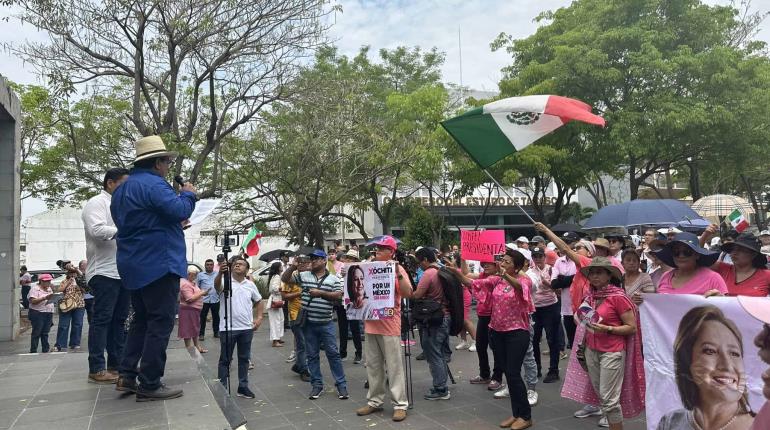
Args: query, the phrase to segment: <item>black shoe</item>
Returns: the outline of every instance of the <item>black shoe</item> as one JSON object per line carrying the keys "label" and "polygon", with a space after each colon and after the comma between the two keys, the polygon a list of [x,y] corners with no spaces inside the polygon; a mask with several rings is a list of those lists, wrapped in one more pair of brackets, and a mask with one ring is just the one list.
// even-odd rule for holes
{"label": "black shoe", "polygon": [[558,371],[554,372],[549,371],[545,378],[544,377],[543,383],[552,383],[560,380],[560,379]]}
{"label": "black shoe", "polygon": [[135,379],[131,379],[121,376],[116,383],[116,390],[121,392],[130,393],[136,393],[139,389],[138,385]]}
{"label": "black shoe", "polygon": [[347,390],[345,387],[340,387],[338,386],[337,388],[338,398],[342,400],[350,398]]}
{"label": "black shoe", "polygon": [[416,358],[416,360],[425,360],[426,358],[424,353],[420,353]]}
{"label": "black shoe", "polygon": [[300,372],[297,364],[296,363],[291,367],[291,371],[293,371],[293,372],[301,375],[303,373],[301,372]]}
{"label": "black shoe", "polygon": [[237,390],[237,396],[249,399],[253,399],[255,398],[255,394],[247,387],[241,388],[239,387]]}
{"label": "black shoe", "polygon": [[216,333],[212,336],[215,338],[220,338],[219,333]]}
{"label": "black shoe", "polygon": [[445,388],[446,389],[440,390],[431,389],[428,393],[423,396],[425,400],[450,400],[450,394],[449,390]]}
{"label": "black shoe", "polygon": [[317,399],[322,395],[323,391],[323,387],[313,387],[309,395],[309,399],[313,400]]}
{"label": "black shoe", "polygon": [[311,376],[308,371],[300,375],[303,382],[310,382],[311,380]]}
{"label": "black shoe", "polygon": [[368,379],[365,383],[364,388],[368,390],[370,386]]}
{"label": "black shoe", "polygon": [[537,373],[537,377],[540,378],[542,378],[542,372],[539,370]]}
{"label": "black shoe", "polygon": [[360,352],[356,352],[355,355],[353,362],[355,364],[360,364],[362,361],[362,355]]}
{"label": "black shoe", "polygon": [[183,396],[183,389],[171,389],[163,384],[155,390],[147,390],[140,387],[136,393],[136,401],[139,402],[166,400],[177,398]]}

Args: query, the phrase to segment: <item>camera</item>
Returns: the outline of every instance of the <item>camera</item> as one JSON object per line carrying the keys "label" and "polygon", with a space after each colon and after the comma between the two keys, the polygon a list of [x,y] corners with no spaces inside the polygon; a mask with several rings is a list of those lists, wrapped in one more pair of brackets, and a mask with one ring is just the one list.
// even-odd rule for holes
{"label": "camera", "polygon": [[223,263],[225,261],[225,257],[224,254],[218,254],[216,258],[218,263]]}
{"label": "camera", "polygon": [[78,268],[72,264],[70,260],[56,260],[56,265],[61,269],[67,272],[72,273],[76,273],[78,272]]}

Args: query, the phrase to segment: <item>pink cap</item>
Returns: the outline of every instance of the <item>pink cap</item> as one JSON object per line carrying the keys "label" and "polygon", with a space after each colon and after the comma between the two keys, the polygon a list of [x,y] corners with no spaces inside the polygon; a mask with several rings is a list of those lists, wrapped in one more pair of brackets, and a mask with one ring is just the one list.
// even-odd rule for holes
{"label": "pink cap", "polygon": [[50,281],[54,278],[49,274],[42,274],[38,276],[38,281]]}
{"label": "pink cap", "polygon": [[396,240],[391,236],[387,235],[384,235],[371,242],[371,245],[377,246],[388,247],[395,251],[398,249],[398,244]]}
{"label": "pink cap", "polygon": [[739,296],[738,299],[739,302],[747,313],[756,319],[766,324],[770,324],[770,298],[764,297],[759,297]]}

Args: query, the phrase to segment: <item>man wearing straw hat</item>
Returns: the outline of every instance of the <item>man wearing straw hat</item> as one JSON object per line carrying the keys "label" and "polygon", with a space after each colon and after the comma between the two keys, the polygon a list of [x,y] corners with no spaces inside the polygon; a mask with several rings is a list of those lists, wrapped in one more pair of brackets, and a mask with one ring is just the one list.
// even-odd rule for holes
{"label": "man wearing straw hat", "polygon": [[169,389],[161,381],[166,363],[166,350],[174,324],[181,277],[187,277],[186,249],[182,224],[192,214],[196,199],[196,189],[191,183],[185,183],[178,195],[165,179],[177,154],[167,150],[160,136],[146,136],[136,142],[136,158],[128,179],[113,192],[111,203],[111,213],[117,229],[117,268],[125,288],[131,291],[131,301],[135,314],[129,332],[116,386],[117,391],[136,393],[136,401],[141,402],[170,399],[182,396],[182,389]]}

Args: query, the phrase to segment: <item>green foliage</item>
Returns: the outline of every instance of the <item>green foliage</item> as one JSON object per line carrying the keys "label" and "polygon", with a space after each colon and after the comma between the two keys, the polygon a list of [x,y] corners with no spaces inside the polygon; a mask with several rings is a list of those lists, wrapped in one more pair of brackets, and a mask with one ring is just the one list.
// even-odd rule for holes
{"label": "green foliage", "polygon": [[541,25],[534,35],[518,40],[502,33],[492,45],[493,49],[503,49],[513,57],[513,63],[504,69],[504,78],[500,84],[502,96],[533,94],[557,94],[580,99],[596,107],[608,121],[605,130],[573,124],[568,125],[566,132],[577,139],[587,157],[581,157],[594,172],[603,171],[613,175],[629,174],[632,199],[648,177],[683,162],[689,157],[696,157],[723,149],[726,135],[740,121],[751,91],[742,93],[734,89],[752,87],[752,81],[767,58],[756,56],[763,45],[736,40],[736,34],[750,34],[747,24],[736,20],[736,10],[729,6],[707,6],[696,0],[577,0],[568,7],[542,14],[538,19]]}
{"label": "green foliage", "polygon": [[402,242],[407,249],[414,249],[419,246],[441,246],[441,237],[446,238],[450,235],[446,226],[440,218],[432,214],[426,209],[422,207],[416,207],[412,210],[411,217],[406,221],[405,228],[405,234],[402,239]]}

